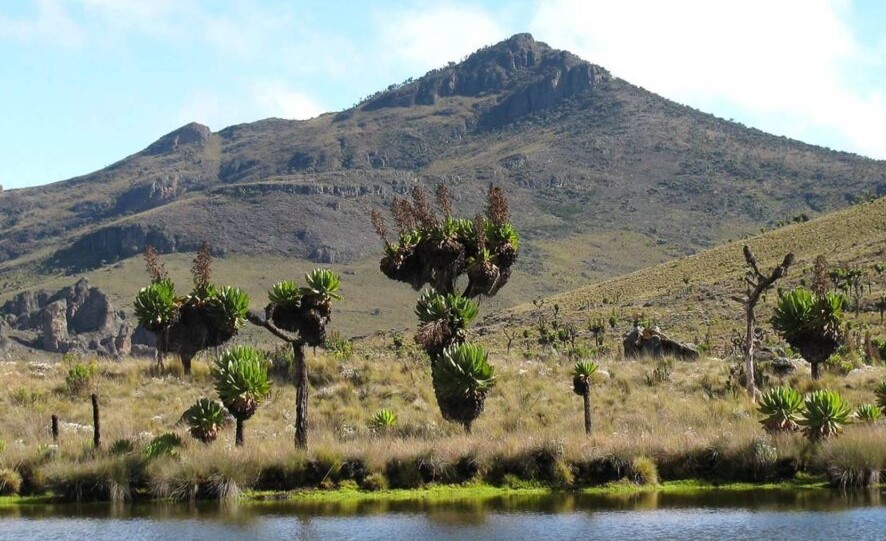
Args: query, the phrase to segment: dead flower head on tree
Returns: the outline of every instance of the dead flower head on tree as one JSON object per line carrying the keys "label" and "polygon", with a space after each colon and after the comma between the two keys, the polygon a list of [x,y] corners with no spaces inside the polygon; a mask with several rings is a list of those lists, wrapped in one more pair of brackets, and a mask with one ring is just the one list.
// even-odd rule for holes
{"label": "dead flower head on tree", "polygon": [[[415,186],[410,199],[395,198],[391,206],[397,237],[392,243],[384,218],[378,211],[371,211],[372,224],[384,244],[385,255],[380,262],[380,269],[388,278],[409,284],[417,291],[430,285],[420,296],[415,310],[421,324],[414,339],[430,356],[434,390],[443,418],[463,425],[467,432],[483,409],[487,393],[494,383],[494,369],[488,362],[488,355],[482,347],[466,343],[466,328],[479,312],[474,299],[481,296],[494,296],[508,281],[519,250],[519,236],[509,221],[508,203],[501,188],[492,186],[488,189],[485,213],[472,219],[454,217],[448,187],[441,183],[435,194],[440,215],[432,207],[423,188]],[[457,292],[457,282],[461,276],[467,276],[467,282],[461,293]]]}
{"label": "dead flower head on tree", "polygon": [[146,247],[145,254],[146,265],[152,283],[138,292],[134,305],[135,314],[140,324],[157,336],[158,363],[162,367],[165,354],[176,353],[180,356],[185,374],[190,374],[192,359],[201,351],[225,344],[236,334],[246,320],[249,302],[247,294],[238,288],[227,286],[220,287],[211,283],[211,249],[204,241],[195,258],[192,269],[194,286],[190,294],[183,297],[176,295],[175,286],[159,259],[156,250],[150,246]]}

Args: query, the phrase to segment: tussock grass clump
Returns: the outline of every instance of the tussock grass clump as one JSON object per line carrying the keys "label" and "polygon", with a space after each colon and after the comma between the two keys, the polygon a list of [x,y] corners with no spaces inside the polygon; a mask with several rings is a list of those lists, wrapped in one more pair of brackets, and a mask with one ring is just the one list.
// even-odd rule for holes
{"label": "tussock grass clump", "polygon": [[79,502],[98,501],[109,501],[120,502],[130,500],[134,492],[146,487],[145,463],[142,458],[134,455],[122,458],[111,456],[84,457],[82,461],[55,460],[47,464],[41,472],[45,475],[47,487],[58,497],[65,501]]}
{"label": "tussock grass clump", "polygon": [[22,484],[22,479],[20,474],[14,470],[6,468],[0,468],[0,496],[16,495],[20,492]]}
{"label": "tussock grass clump", "polygon": [[833,439],[823,443],[815,458],[815,468],[826,473],[832,485],[841,487],[860,486],[871,486],[879,483],[883,472],[886,468],[886,448],[883,444],[886,439],[886,427],[866,425],[851,428],[842,437]]}

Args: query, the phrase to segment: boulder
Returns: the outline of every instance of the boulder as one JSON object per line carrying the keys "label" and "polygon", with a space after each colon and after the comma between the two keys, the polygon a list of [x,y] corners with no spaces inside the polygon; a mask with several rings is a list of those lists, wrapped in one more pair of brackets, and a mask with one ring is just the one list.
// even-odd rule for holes
{"label": "boulder", "polygon": [[98,332],[105,334],[110,334],[118,330],[116,322],[117,316],[106,294],[97,288],[93,287],[88,289],[83,296],[76,299],[80,304],[69,308],[68,326],[70,331],[76,333]]}
{"label": "boulder", "polygon": [[66,313],[67,315],[67,303],[63,298],[47,305],[42,312],[42,333],[41,344],[43,349],[47,351],[64,353],[68,351],[69,347],[69,339]]}
{"label": "boulder", "polygon": [[699,353],[692,345],[679,342],[668,337],[656,328],[645,328],[637,325],[623,337],[624,354],[626,358],[671,356],[686,360],[692,360],[699,358]]}
{"label": "boulder", "polygon": [[128,324],[122,324],[119,329],[117,335],[114,340],[114,344],[117,355],[122,356],[130,355],[132,350],[132,331]]}

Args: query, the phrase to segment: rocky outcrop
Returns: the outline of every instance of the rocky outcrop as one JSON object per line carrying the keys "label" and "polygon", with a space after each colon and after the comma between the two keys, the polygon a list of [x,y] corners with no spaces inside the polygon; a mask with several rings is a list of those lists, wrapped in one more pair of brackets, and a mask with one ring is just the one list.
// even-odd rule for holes
{"label": "rocky outcrop", "polygon": [[162,137],[148,147],[142,154],[154,155],[174,152],[187,145],[197,145],[202,146],[209,138],[211,134],[210,128],[204,125],[194,122],[192,122]]}
{"label": "rocky outcrop", "polygon": [[473,97],[503,93],[508,95],[490,110],[482,115],[480,125],[490,128],[512,122],[529,114],[554,106],[564,99],[592,90],[597,83],[611,77],[605,69],[591,64],[568,52],[555,50],[544,43],[535,41],[530,34],[518,34],[505,41],[477,51],[460,64],[433,71],[416,81],[397,87],[393,87],[364,103],[361,108],[367,111],[391,107],[410,107],[418,105],[434,105],[440,97],[455,96]]}
{"label": "rocky outcrop", "polygon": [[681,343],[666,336],[658,328],[647,328],[637,325],[624,336],[623,344],[625,358],[652,357],[657,358],[667,356],[688,360],[696,359],[700,356],[698,352],[692,345]]}
{"label": "rocky outcrop", "polygon": [[160,253],[168,253],[176,251],[180,244],[177,238],[170,235],[160,228],[149,225],[135,224],[111,226],[96,230],[81,237],[69,247],[57,251],[53,257],[53,263],[60,267],[76,271],[81,271],[97,267],[109,261],[113,261],[142,253],[146,245],[153,245]]}
{"label": "rocky outcrop", "polygon": [[610,76],[603,68],[586,63],[567,53],[561,53],[559,58],[551,61],[546,73],[537,80],[518,89],[511,93],[494,107],[481,116],[480,123],[484,128],[495,128],[518,120],[534,113],[554,107],[563,100],[592,90],[596,84]]}
{"label": "rocky outcrop", "polygon": [[18,330],[34,332],[37,336],[33,344],[47,351],[64,353],[71,350],[90,351],[109,356],[128,355],[131,351],[131,330],[122,312],[115,311],[109,297],[97,287],[91,287],[85,278],[52,294],[45,292],[23,292],[5,304],[0,310],[0,320],[14,322]]}
{"label": "rocky outcrop", "polygon": [[179,193],[179,182],[180,178],[178,174],[173,174],[130,188],[117,196],[112,215],[135,213],[150,209],[174,201]]}
{"label": "rocky outcrop", "polygon": [[66,316],[68,307],[67,303],[64,299],[60,299],[49,304],[43,309],[41,318],[42,322],[41,329],[41,347],[46,351],[62,353],[67,352],[70,346],[68,333],[67,320]]}

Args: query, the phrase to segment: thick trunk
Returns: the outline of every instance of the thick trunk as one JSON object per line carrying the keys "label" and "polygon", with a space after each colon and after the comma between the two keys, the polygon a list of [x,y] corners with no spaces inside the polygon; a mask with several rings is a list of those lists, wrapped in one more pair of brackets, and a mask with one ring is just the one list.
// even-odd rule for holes
{"label": "thick trunk", "polygon": [[755,321],[754,306],[756,299],[751,298],[748,302],[746,309],[747,324],[744,348],[744,358],[746,382],[746,392],[753,402],[756,396],[755,379],[755,375],[753,359],[753,350],[755,330]]}
{"label": "thick trunk", "polygon": [[181,357],[184,375],[191,375],[191,370],[192,360],[193,356],[184,353]]}
{"label": "thick trunk", "polygon": [[466,434],[471,434],[471,422],[467,422],[463,424],[465,431]]}
{"label": "thick trunk", "polygon": [[591,403],[589,390],[583,394],[584,412],[584,425],[586,434],[589,435],[592,433]]}
{"label": "thick trunk", "polygon": [[294,362],[296,394],[295,429],[295,444],[296,448],[307,449],[307,431],[308,387],[307,368],[305,360],[304,350],[301,344],[293,343]]}
{"label": "thick trunk", "polygon": [[93,439],[94,447],[99,448],[101,444],[101,434],[100,421],[99,404],[97,395],[93,393],[91,396],[93,415],[94,437]]}
{"label": "thick trunk", "polygon": [[812,378],[817,381],[820,377],[820,364],[822,363],[816,362],[811,362]]}
{"label": "thick trunk", "polygon": [[236,446],[241,447],[244,445],[244,423],[243,419],[237,418],[236,421],[236,429],[235,442]]}

